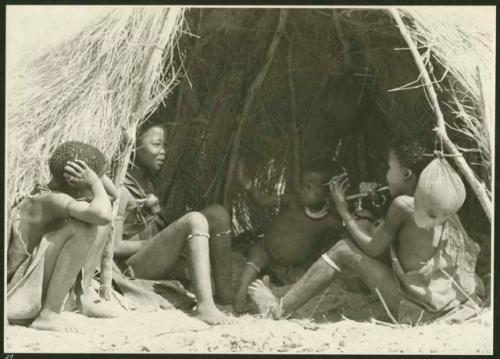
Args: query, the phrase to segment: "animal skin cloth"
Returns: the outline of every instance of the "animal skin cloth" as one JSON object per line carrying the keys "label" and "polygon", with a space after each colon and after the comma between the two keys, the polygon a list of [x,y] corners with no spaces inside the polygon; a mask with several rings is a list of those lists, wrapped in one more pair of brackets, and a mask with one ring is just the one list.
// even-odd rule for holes
{"label": "animal skin cloth", "polygon": [[479,251],[479,246],[469,238],[456,214],[444,223],[434,229],[436,238],[439,244],[433,257],[426,262],[419,270],[405,272],[399,261],[395,247],[391,246],[392,267],[404,297],[400,304],[399,313],[399,322],[414,324],[419,321],[432,320],[466,303],[480,301],[476,293],[481,285],[478,278],[475,274],[475,268]]}

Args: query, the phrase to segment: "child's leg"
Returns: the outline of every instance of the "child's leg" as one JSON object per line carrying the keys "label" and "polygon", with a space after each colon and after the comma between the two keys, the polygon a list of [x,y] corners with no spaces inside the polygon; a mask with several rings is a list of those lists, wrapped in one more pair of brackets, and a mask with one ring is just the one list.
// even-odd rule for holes
{"label": "child's leg", "polygon": [[234,298],[234,294],[232,286],[232,260],[231,237],[231,220],[229,214],[223,206],[217,205],[209,205],[201,211],[205,216],[208,222],[210,234],[209,242],[211,267],[212,267],[215,287],[215,298],[218,303],[223,304],[232,304]]}
{"label": "child's leg", "polygon": [[327,257],[322,257],[313,264],[306,273],[285,295],[282,299],[281,308],[278,299],[274,296],[262,281],[258,280],[249,287],[249,294],[256,303],[260,311],[270,310],[277,316],[291,313],[299,308],[317,294],[330,283],[336,273],[343,269],[355,271],[373,292],[377,287],[392,312],[396,315],[401,296],[391,270],[387,265],[380,261],[367,255],[363,252],[349,240],[342,240],[337,243],[326,253]]}
{"label": "child's leg", "polygon": [[124,312],[123,308],[110,302],[103,301],[95,291],[91,288],[91,284],[94,273],[101,260],[103,250],[111,230],[111,225],[105,226],[98,226],[96,238],[90,247],[86,261],[83,267],[83,273],[81,281],[77,282],[75,285],[75,293],[77,297],[77,305],[83,314],[90,317],[107,318],[118,316]]}
{"label": "child's leg", "polygon": [[399,289],[399,286],[391,268],[384,261],[367,255],[349,239],[338,242],[328,251],[328,255],[333,261],[339,265],[341,269],[345,267],[349,270],[353,270],[374,294],[377,288],[378,290],[394,316],[397,317],[400,302],[403,297]]}
{"label": "child's leg", "polygon": [[249,256],[241,275],[239,287],[236,294],[234,305],[234,309],[237,313],[241,313],[245,311],[247,304],[247,291],[248,287],[257,277],[260,270],[269,264],[269,257],[261,240],[254,246],[250,250]]}
{"label": "child's leg", "polygon": [[163,230],[150,240],[135,254],[127,261],[138,278],[151,279],[159,279],[164,278],[177,262],[187,241],[191,276],[198,305],[199,318],[209,324],[218,324],[230,321],[230,318],[226,316],[217,309],[213,300],[210,273],[210,266],[208,236],[208,224],[205,216],[197,212],[190,212]]}
{"label": "child's leg", "polygon": [[40,313],[31,326],[37,329],[63,331],[77,331],[75,326],[61,318],[60,314],[64,300],[74,283],[76,278],[84,263],[90,247],[96,236],[96,227],[76,220],[71,220],[62,228],[58,231],[47,235],[50,243],[45,255],[43,286],[44,297],[42,303],[42,308]]}

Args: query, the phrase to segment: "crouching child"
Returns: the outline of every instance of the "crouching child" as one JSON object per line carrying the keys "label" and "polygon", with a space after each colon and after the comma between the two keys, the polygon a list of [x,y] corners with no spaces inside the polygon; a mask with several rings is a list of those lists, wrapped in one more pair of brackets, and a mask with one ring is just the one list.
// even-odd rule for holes
{"label": "crouching child", "polygon": [[[10,323],[31,323],[31,327],[44,330],[69,331],[78,331],[77,327],[63,318],[60,314],[66,297],[75,284],[78,275],[89,262],[95,264],[95,257],[102,248],[104,241],[103,229],[111,220],[112,213],[110,200],[103,182],[111,183],[104,173],[108,164],[104,155],[94,147],[80,142],[72,141],[64,143],[55,149],[49,160],[51,179],[47,185],[37,184],[32,192],[23,198],[15,205],[10,214],[11,222],[7,252],[7,317]],[[77,304],[82,313],[91,316],[110,316],[99,310],[93,302],[86,299],[91,271],[85,284],[78,280],[79,290],[74,289],[78,296]]]}

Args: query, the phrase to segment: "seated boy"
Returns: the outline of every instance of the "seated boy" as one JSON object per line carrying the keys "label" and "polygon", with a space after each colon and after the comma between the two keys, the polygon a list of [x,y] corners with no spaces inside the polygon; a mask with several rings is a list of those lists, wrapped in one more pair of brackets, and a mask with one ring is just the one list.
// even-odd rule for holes
{"label": "seated boy", "polygon": [[[268,311],[277,318],[291,313],[300,307],[325,287],[337,273],[346,270],[354,270],[370,289],[382,297],[392,314],[399,317],[399,321],[412,324],[431,320],[440,316],[470,299],[477,300],[476,292],[481,286],[476,280],[474,271],[479,247],[468,237],[457,216],[453,216],[440,225],[430,229],[423,229],[416,226],[414,219],[413,197],[420,173],[430,160],[423,155],[425,151],[422,145],[413,139],[404,138],[394,143],[389,153],[388,160],[389,167],[386,178],[393,199],[384,222],[372,234],[360,227],[355,218],[349,211],[345,199],[345,192],[348,186],[348,180],[345,175],[331,185],[333,199],[338,212],[346,224],[350,238],[338,242],[324,255],[314,263],[308,271],[286,295],[280,299],[274,297],[267,286],[260,280],[254,282],[249,288],[249,295],[256,303],[260,311]],[[386,250],[390,250],[391,263],[389,264],[379,258]]]}
{"label": "seated boy", "polygon": [[328,182],[333,176],[340,173],[341,169],[332,161],[318,161],[305,167],[301,177],[301,184],[300,193],[286,194],[282,197],[270,196],[265,195],[253,186],[251,180],[245,176],[242,164],[240,162],[238,179],[240,183],[246,190],[253,201],[263,207],[281,207],[279,213],[274,219],[270,227],[266,232],[263,239],[250,249],[249,257],[241,276],[239,288],[236,293],[234,307],[235,311],[240,313],[246,310],[247,298],[247,289],[250,283],[255,280],[262,270],[268,269],[284,284],[294,283],[332,242],[342,229],[341,222],[335,211],[330,209]]}
{"label": "seated boy", "polygon": [[152,179],[160,173],[165,161],[165,132],[162,127],[153,123],[146,123],[138,132],[137,144],[133,163],[127,174],[125,184],[120,197],[115,238],[114,257],[122,272],[129,277],[135,277],[143,279],[187,279],[191,282],[197,302],[198,319],[210,324],[218,324],[231,322],[232,318],[222,313],[214,303],[211,272],[213,275],[216,301],[220,304],[231,304],[233,300],[231,276],[231,236],[230,217],[225,209],[218,205],[211,205],[199,212],[189,212],[174,222],[167,226],[161,217],[159,203],[154,191]]}
{"label": "seated boy", "polygon": [[[78,273],[91,262],[95,262],[91,256],[95,256],[104,243],[104,236],[98,234],[111,219],[111,204],[102,181],[109,182],[103,175],[107,165],[104,155],[95,147],[79,142],[73,141],[64,143],[55,149],[49,161],[49,165],[52,178],[47,186],[39,185],[16,205],[11,212],[12,224],[9,228],[9,238],[7,252],[7,316],[10,322],[33,321],[31,327],[38,329],[64,331],[75,331],[79,330],[73,324],[66,321],[60,316],[64,300],[75,283]],[[109,316],[86,296],[91,276],[87,276],[86,284],[78,283],[78,305],[83,313],[90,316]]]}

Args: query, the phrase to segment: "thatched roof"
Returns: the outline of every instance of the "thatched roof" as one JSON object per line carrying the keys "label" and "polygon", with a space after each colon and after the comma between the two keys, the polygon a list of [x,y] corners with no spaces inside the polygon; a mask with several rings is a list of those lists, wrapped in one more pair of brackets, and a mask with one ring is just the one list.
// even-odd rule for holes
{"label": "thatched roof", "polygon": [[[97,145],[110,156],[119,152],[119,127],[130,122],[131,101],[138,87],[140,69],[157,34],[158,22],[167,15],[173,23],[171,47],[165,51],[166,68],[155,73],[156,84],[151,96],[161,95],[165,101],[154,115],[170,129],[167,164],[158,182],[171,219],[189,208],[198,208],[207,203],[222,201],[229,159],[238,122],[251,83],[262,68],[278,22],[279,9],[207,9],[193,8],[184,13],[170,9],[130,9],[124,12],[115,12],[35,62],[28,76],[33,85],[22,88],[9,108],[8,129],[8,177],[9,200],[29,189],[34,179],[47,180],[46,158],[51,149],[61,141],[77,138]],[[363,179],[384,179],[384,155],[390,135],[418,129],[433,135],[434,116],[418,81],[418,71],[390,14],[382,9],[321,9],[289,9],[284,36],[276,49],[271,65],[252,105],[238,151],[257,178],[256,184],[269,191],[282,191],[294,168],[294,150],[304,160],[321,156],[338,157],[344,164],[355,183]],[[403,13],[410,29],[422,52],[426,51],[448,124],[461,130],[450,130],[450,138],[460,146],[481,152],[465,152],[466,158],[480,178],[491,188],[490,148],[492,128],[492,101],[484,89],[493,72],[494,43],[489,35],[475,28],[465,12],[447,10],[447,15],[424,8],[406,8]],[[254,211],[238,187],[234,184],[229,191],[237,228],[250,228],[249,213],[254,224],[267,221],[267,215]],[[468,213],[476,213],[479,207],[472,197],[465,206]],[[171,90],[180,66],[184,75],[179,85]],[[400,89],[407,84],[417,89]],[[177,49],[177,36],[183,32]],[[153,100],[150,110],[159,104]]]}
{"label": "thatched roof", "polygon": [[[21,69],[10,82],[7,105],[7,181],[8,205],[16,199],[31,190],[35,181],[43,182],[49,179],[47,161],[52,150],[61,143],[70,140],[79,140],[95,145],[110,158],[118,154],[122,127],[127,128],[136,120],[134,110],[138,101],[154,106],[172,90],[178,75],[177,68],[171,61],[182,26],[183,10],[178,8],[149,9],[133,8],[120,8],[108,14]],[[163,51],[164,60],[149,74],[150,86],[145,93],[140,93],[145,74],[145,68],[161,33],[165,31],[171,40]],[[147,108],[141,116],[141,121],[148,112]],[[142,95],[146,98],[137,98]]]}

